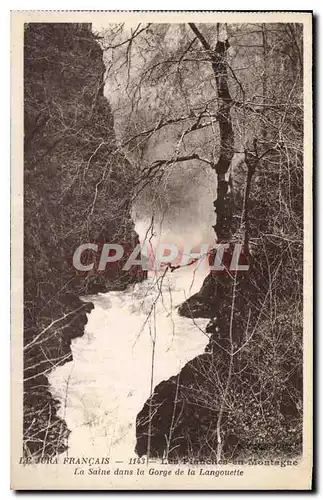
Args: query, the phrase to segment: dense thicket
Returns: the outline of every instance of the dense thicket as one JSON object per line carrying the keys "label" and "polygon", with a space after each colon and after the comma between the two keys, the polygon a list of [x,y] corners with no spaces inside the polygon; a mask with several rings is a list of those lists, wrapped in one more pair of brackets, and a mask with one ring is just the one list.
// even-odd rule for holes
{"label": "dense thicket", "polygon": [[[142,25],[130,33],[122,26],[115,26],[106,32],[107,66],[119,90],[117,101],[121,125],[129,109],[126,127],[120,127],[120,140],[128,154],[142,165],[142,183],[147,182],[147,175],[157,192],[162,185],[167,197],[169,180],[189,171],[181,190],[194,190],[195,179],[208,169],[219,175],[213,177],[217,197],[208,209],[201,197],[204,210],[216,210],[215,245],[226,241],[245,245],[251,271],[238,276],[229,272],[220,276],[208,275],[200,292],[185,302],[178,312],[188,317],[210,317],[206,332],[211,337],[206,353],[188,363],[178,375],[156,387],[137,419],[137,452],[153,456],[218,458],[252,454],[272,456],[300,453],[302,440],[302,331],[303,249],[303,57],[302,25],[282,24],[189,25]],[[126,92],[122,95],[122,79],[126,81]],[[147,199],[154,201],[149,190]]]}

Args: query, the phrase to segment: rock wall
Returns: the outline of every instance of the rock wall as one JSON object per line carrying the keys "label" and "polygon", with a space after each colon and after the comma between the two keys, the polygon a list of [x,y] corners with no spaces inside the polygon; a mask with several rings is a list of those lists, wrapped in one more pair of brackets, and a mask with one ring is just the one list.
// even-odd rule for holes
{"label": "rock wall", "polygon": [[[108,101],[103,95],[104,77],[105,70],[102,51],[88,24],[34,23],[25,25],[24,67],[24,331],[24,451],[25,455],[48,456],[64,450],[68,432],[64,422],[56,416],[57,404],[49,394],[46,373],[58,365],[71,360],[70,339],[83,335],[88,313],[93,306],[80,300],[78,296],[101,291],[124,289],[129,283],[144,279],[145,274],[136,270],[134,274],[121,271],[123,261],[104,272],[81,273],[73,267],[73,253],[80,244],[94,242],[100,246],[110,242],[122,244],[128,254],[139,241],[130,214],[132,190],[135,173],[129,163],[117,152],[112,115]],[[84,260],[93,260],[95,256],[88,254]]]}

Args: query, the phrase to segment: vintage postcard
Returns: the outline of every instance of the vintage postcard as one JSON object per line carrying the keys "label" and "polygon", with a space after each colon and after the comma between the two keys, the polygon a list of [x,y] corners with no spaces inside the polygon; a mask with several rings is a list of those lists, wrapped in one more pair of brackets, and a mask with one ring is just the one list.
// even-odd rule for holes
{"label": "vintage postcard", "polygon": [[312,481],[312,12],[172,12],[12,11],[11,42],[12,114],[12,428],[11,485],[12,489],[147,490],[310,490]]}

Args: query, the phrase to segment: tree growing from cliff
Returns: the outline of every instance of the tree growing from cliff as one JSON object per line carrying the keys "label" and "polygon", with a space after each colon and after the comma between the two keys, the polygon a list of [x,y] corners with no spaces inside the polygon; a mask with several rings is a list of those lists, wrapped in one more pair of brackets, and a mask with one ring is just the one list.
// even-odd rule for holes
{"label": "tree growing from cliff", "polygon": [[[136,183],[137,195],[147,188],[159,191],[163,185],[167,194],[167,177],[176,169],[208,169],[215,173],[214,182],[218,194],[214,204],[216,215],[215,231],[218,245],[236,242],[242,243],[251,267],[250,272],[244,276],[229,272],[220,276],[208,275],[199,294],[189,299],[181,308],[183,314],[195,317],[208,307],[210,320],[207,330],[214,362],[207,378],[204,368],[200,369],[204,389],[186,394],[185,383],[179,391],[177,382],[175,400],[181,399],[190,405],[194,394],[196,407],[210,407],[214,421],[208,421],[207,439],[200,435],[202,454],[210,445],[218,460],[225,451],[223,445],[228,434],[236,434],[236,450],[250,439],[249,448],[261,450],[265,442],[272,442],[271,451],[286,448],[292,453],[299,449],[301,417],[301,329],[302,265],[302,26],[296,24],[256,25],[149,25],[139,26],[130,33],[122,25],[106,32],[104,41],[108,64],[107,78],[113,92],[115,82],[121,96],[115,113],[120,116],[119,147],[139,169]],[[270,422],[275,420],[279,423],[275,432]],[[261,437],[257,439],[253,429],[258,427]],[[161,148],[153,148],[162,143],[164,155],[160,157]],[[241,408],[238,403],[243,394],[245,400]],[[259,417],[251,419],[251,408]],[[172,427],[170,433],[174,441],[176,433]],[[173,449],[168,438],[166,449]],[[246,390],[247,379],[251,385],[251,390]],[[220,388],[216,392],[212,387],[217,383]],[[276,444],[281,439],[281,448]]]}

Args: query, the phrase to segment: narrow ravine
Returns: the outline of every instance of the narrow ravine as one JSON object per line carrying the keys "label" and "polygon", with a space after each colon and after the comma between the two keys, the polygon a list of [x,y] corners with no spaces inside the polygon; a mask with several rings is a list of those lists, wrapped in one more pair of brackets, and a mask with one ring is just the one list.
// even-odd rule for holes
{"label": "narrow ravine", "polygon": [[62,404],[58,415],[65,420],[70,431],[67,453],[71,456],[110,456],[116,460],[135,456],[136,432],[136,417],[150,395],[151,388],[179,372],[186,363],[197,355],[203,353],[209,339],[204,332],[208,319],[192,320],[178,315],[177,308],[186,298],[199,290],[208,270],[189,266],[170,272],[149,273],[148,279],[141,283],[129,287],[123,292],[112,292],[83,298],[94,303],[94,310],[89,314],[84,336],[72,340],[73,361],[55,369],[49,376],[52,394]]}

